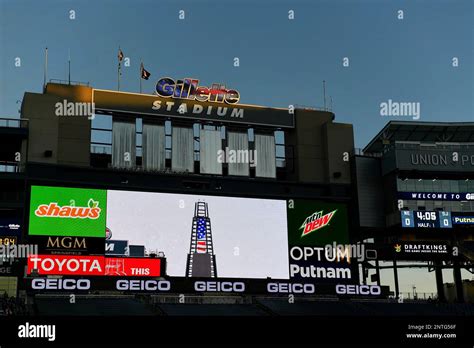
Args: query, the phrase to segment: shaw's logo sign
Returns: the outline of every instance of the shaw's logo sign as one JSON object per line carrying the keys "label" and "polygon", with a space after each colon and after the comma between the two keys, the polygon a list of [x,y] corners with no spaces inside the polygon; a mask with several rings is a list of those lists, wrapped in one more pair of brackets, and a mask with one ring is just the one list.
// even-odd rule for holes
{"label": "shaw's logo sign", "polygon": [[210,87],[198,86],[200,80],[188,78],[175,81],[167,76],[159,80],[156,85],[156,92],[159,96],[167,98],[169,97],[194,100],[204,102],[208,101],[213,102],[232,104],[237,104],[240,99],[240,95],[238,91],[224,88],[226,86],[219,84],[214,84]]}
{"label": "shaw's logo sign", "polygon": [[39,205],[35,211],[35,215],[39,217],[51,217],[81,219],[95,219],[99,218],[101,210],[98,206],[100,202],[89,199],[87,207],[63,206],[59,206],[56,202],[52,202],[47,205],[45,204]]}
{"label": "shaw's logo sign", "polygon": [[305,219],[304,223],[301,225],[300,229],[303,229],[303,233],[302,233],[301,237],[308,235],[310,233],[320,229],[328,225],[330,221],[336,212],[338,210],[333,210],[333,211],[322,216],[323,212],[323,211],[316,212],[311,215]]}

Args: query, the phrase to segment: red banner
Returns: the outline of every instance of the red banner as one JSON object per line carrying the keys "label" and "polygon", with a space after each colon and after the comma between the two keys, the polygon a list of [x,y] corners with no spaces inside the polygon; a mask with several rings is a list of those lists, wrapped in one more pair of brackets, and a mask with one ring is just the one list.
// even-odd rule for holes
{"label": "red banner", "polygon": [[118,258],[106,257],[105,276],[144,276],[157,277],[161,275],[160,268],[161,270],[161,260],[156,258],[124,258],[126,257]]}
{"label": "red banner", "polygon": [[32,255],[28,257],[28,274],[31,274],[32,270],[36,269],[39,275],[76,275],[115,276],[144,276],[157,277],[161,275],[161,260],[157,258],[115,258],[99,256],[81,256],[59,255]]}

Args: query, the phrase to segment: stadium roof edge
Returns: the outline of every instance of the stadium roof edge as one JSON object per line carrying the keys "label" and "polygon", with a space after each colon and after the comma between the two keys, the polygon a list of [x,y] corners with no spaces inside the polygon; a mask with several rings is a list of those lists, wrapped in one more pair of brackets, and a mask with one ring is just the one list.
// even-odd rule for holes
{"label": "stadium roof edge", "polygon": [[[140,96],[157,97],[157,94],[144,93],[140,93],[129,91],[122,91],[109,89],[95,88],[87,82],[88,83],[82,83],[78,82],[73,84],[70,84],[66,82],[61,82],[61,80],[50,80],[46,85],[55,85],[60,86],[63,88],[80,87],[84,87],[89,88],[93,91],[105,92],[109,93],[135,95]],[[243,103],[239,103],[234,106],[239,106],[257,109],[271,110],[286,111],[290,110],[289,107],[280,107],[251,104]],[[309,112],[325,112],[329,113],[334,114],[332,111],[315,107],[307,107],[300,105],[294,105],[294,110],[299,110]],[[42,94],[55,94],[52,92],[46,88],[46,91]],[[177,100],[181,100],[178,97]],[[184,101],[187,99],[181,99]]]}
{"label": "stadium roof edge", "polygon": [[[396,141],[417,141],[430,140],[423,137],[422,139],[412,138],[414,134],[422,132],[430,132],[439,135],[447,132],[451,133],[452,138],[455,138],[456,133],[459,133],[459,127],[472,127],[471,131],[472,135],[465,140],[460,141],[463,142],[474,141],[474,122],[446,122],[402,121],[389,121],[365,147],[362,151],[369,153],[382,151],[383,140]],[[402,139],[398,139],[394,137],[395,132],[404,132],[410,132]]]}

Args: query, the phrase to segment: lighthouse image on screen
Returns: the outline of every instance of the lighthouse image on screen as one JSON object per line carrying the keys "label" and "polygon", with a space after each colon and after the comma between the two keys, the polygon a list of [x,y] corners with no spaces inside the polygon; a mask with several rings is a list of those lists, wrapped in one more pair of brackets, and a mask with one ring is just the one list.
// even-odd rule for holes
{"label": "lighthouse image on screen", "polygon": [[282,200],[160,193],[107,190],[107,226],[113,233],[114,240],[127,240],[129,246],[138,245],[144,246],[147,252],[162,252],[167,260],[166,272],[167,276],[186,277],[280,279],[289,279],[288,244],[286,202]]}
{"label": "lighthouse image on screen", "polygon": [[195,205],[194,216],[192,222],[192,226],[190,247],[190,251],[188,255],[186,269],[186,277],[217,277],[216,256],[213,249],[211,224],[208,212],[208,205],[204,202],[196,202]]}

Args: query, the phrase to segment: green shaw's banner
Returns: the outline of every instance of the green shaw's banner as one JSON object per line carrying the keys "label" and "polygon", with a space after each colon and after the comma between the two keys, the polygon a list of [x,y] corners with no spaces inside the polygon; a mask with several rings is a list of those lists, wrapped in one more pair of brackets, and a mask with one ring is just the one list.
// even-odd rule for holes
{"label": "green shaw's banner", "polygon": [[39,186],[31,186],[31,192],[29,222],[29,235],[67,236],[90,237],[105,237],[107,197],[106,190]]}

